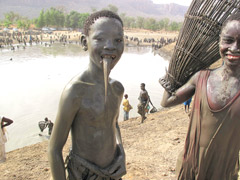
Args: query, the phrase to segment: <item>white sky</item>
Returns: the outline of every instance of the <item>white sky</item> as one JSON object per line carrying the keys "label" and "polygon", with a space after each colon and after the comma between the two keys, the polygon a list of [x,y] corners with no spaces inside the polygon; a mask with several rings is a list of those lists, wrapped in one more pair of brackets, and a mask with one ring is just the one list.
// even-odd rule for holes
{"label": "white sky", "polygon": [[173,3],[186,6],[190,6],[190,5],[192,1],[193,0],[151,0],[154,2],[152,3],[161,4],[166,4]]}

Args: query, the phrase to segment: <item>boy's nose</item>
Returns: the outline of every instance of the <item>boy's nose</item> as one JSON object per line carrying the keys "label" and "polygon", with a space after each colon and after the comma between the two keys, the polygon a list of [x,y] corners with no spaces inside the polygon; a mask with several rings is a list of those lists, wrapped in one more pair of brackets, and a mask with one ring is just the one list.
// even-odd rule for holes
{"label": "boy's nose", "polygon": [[107,40],[105,44],[104,49],[112,50],[115,49],[115,46],[112,40]]}
{"label": "boy's nose", "polygon": [[239,51],[240,47],[239,43],[237,42],[234,43],[234,45],[233,43],[229,49],[231,52]]}

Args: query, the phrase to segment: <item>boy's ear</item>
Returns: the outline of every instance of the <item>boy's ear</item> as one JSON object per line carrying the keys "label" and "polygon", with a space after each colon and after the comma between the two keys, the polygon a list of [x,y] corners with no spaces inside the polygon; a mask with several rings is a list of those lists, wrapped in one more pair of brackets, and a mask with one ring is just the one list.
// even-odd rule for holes
{"label": "boy's ear", "polygon": [[87,44],[87,40],[85,35],[83,33],[81,37],[81,41],[82,49],[85,51],[89,50],[88,49]]}

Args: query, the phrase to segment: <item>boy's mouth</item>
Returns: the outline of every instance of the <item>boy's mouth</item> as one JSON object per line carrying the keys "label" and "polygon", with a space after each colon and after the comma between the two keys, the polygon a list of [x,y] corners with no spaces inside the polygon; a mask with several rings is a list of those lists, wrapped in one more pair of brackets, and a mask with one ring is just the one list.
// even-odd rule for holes
{"label": "boy's mouth", "polygon": [[238,54],[239,55],[228,54],[227,57],[230,61],[240,60],[240,55]]}
{"label": "boy's mouth", "polygon": [[102,61],[104,58],[109,59],[115,60],[114,59],[117,57],[114,55],[102,55],[101,57]]}

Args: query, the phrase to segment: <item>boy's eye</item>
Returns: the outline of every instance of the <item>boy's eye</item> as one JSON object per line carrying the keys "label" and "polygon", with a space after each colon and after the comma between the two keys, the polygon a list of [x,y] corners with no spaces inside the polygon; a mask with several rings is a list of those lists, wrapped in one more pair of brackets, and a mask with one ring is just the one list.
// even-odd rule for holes
{"label": "boy's eye", "polygon": [[234,42],[234,39],[227,38],[223,38],[222,41],[225,43],[229,44]]}
{"label": "boy's eye", "polygon": [[120,39],[115,40],[118,42],[122,42],[124,40]]}
{"label": "boy's eye", "polygon": [[99,41],[103,40],[103,38],[99,36],[96,36],[92,39]]}

